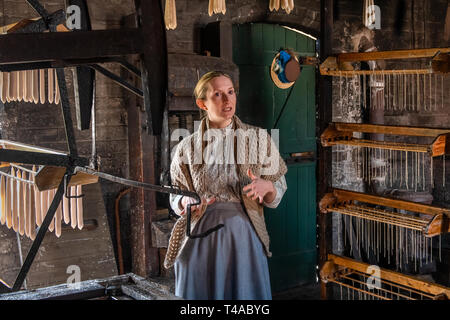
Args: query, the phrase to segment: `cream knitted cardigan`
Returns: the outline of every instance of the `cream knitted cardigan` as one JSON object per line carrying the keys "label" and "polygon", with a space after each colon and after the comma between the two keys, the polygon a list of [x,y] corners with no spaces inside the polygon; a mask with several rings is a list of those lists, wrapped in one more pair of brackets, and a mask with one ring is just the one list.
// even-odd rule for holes
{"label": "cream knitted cardigan", "polygon": [[[268,134],[265,142],[267,147],[267,151],[264,155],[269,155],[271,151],[277,153],[270,158],[278,160],[278,170],[274,174],[268,175],[260,174],[262,169],[267,167],[267,158],[261,159],[258,152],[260,143],[256,139],[249,143],[250,139],[234,139],[234,145],[235,159],[238,159],[236,151],[249,150],[245,154],[245,160],[243,164],[239,164],[240,161],[235,160],[240,184],[240,190],[245,210],[259,238],[262,242],[267,256],[271,256],[269,249],[269,244],[270,240],[266,227],[263,211],[263,205],[256,200],[252,200],[243,194],[242,188],[251,182],[247,174],[249,167],[255,175],[267,180],[274,182],[276,181],[287,172],[287,167],[275,146],[273,150],[271,145],[273,142]],[[201,122],[198,130],[191,135],[183,139],[177,146],[171,165],[171,177],[172,185],[178,187],[182,190],[187,190],[197,192],[201,198],[206,193],[208,186],[204,184],[202,178],[206,173],[206,166],[203,157],[203,151],[206,146],[206,142],[203,138],[207,126],[205,117]],[[173,228],[170,239],[164,263],[165,268],[172,267],[185,245],[188,239],[186,236],[186,214],[178,219]],[[237,116],[233,116],[234,130],[241,129],[245,132],[250,129],[257,132],[260,128],[243,123]],[[192,216],[191,225],[191,232],[193,232],[196,225],[205,211],[196,216]],[[201,150],[200,162],[194,160],[194,150]],[[257,154],[258,161],[249,163],[249,155],[254,155]]]}

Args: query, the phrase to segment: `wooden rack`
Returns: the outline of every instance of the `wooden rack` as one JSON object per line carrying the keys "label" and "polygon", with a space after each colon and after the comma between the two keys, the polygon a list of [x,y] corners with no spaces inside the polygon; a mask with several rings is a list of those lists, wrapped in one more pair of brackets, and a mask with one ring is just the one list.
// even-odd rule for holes
{"label": "wooden rack", "polygon": [[[431,48],[429,49],[403,50],[374,52],[352,53],[343,53],[336,56],[329,56],[320,66],[320,71],[321,75],[330,76],[339,76],[350,77],[356,75],[376,75],[399,74],[428,74],[435,73],[448,74],[450,71],[450,48]],[[427,58],[431,59],[430,68],[424,69],[398,70],[355,70],[350,62],[365,61],[384,60],[407,59],[419,59],[421,58]]]}
{"label": "wooden rack", "polygon": [[328,259],[320,270],[320,277],[323,283],[334,283],[340,286],[341,298],[348,300],[356,299],[385,300],[450,300],[450,288],[426,281],[417,278],[381,268],[377,270],[368,264],[351,259],[331,254],[329,254]]}
{"label": "wooden rack", "polygon": [[[349,145],[389,150],[406,151],[424,153],[428,153],[433,157],[442,156],[450,153],[450,147],[448,142],[450,141],[450,129],[441,129],[395,126],[391,126],[367,124],[339,123],[331,123],[321,136],[321,140],[322,146],[327,147],[335,145]],[[433,137],[435,138],[431,145],[411,144],[395,142],[380,141],[374,140],[358,139],[353,136],[355,132],[394,135]]]}
{"label": "wooden rack", "polygon": [[[319,204],[320,211],[323,213],[335,212],[368,220],[380,222],[422,232],[424,236],[431,237],[445,233],[450,232],[450,209],[443,208],[407,201],[372,195],[356,192],[337,189],[333,189],[332,192],[326,194],[321,200]],[[423,216],[417,217],[408,214],[400,213],[367,207],[365,204],[375,205],[393,208],[421,214]]]}

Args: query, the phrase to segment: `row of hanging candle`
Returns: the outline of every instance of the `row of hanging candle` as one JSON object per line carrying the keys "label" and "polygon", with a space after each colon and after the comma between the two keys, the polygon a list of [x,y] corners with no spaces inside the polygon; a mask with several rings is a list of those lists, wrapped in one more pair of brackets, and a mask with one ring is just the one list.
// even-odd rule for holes
{"label": "row of hanging candle", "polygon": [[450,97],[450,91],[449,78],[441,74],[432,73],[424,74],[420,73],[412,74],[368,74],[360,75],[355,73],[353,76],[339,75],[333,78],[337,81],[336,88],[337,94],[339,98],[338,105],[341,116],[348,114],[350,109],[355,109],[360,108],[374,110],[380,109],[390,111],[432,112],[442,110],[446,107],[445,103]]}
{"label": "row of hanging candle", "polygon": [[[433,261],[433,238],[425,237],[421,231],[406,228],[387,223],[360,218],[343,214],[342,218],[346,227],[342,229],[350,230],[349,234],[344,234],[344,246],[349,246],[351,255],[355,255],[355,249],[359,252],[363,250],[368,253],[371,252],[379,260],[381,256],[385,258],[388,264],[394,263],[398,270],[405,270],[407,264],[411,264],[415,272],[423,265]],[[441,235],[436,237],[439,244],[438,260],[441,260]]]}
{"label": "row of hanging candle", "polygon": [[[175,0],[166,0],[164,16],[166,28],[168,30],[172,30],[177,27],[176,6]],[[293,11],[294,7],[294,0],[269,0],[269,7],[270,11],[278,11],[280,7],[285,10],[286,13],[289,14]],[[208,7],[208,15],[211,16],[214,14],[226,14],[226,0],[209,0]]]}
{"label": "row of hanging candle", "polygon": [[39,103],[43,104],[47,102],[51,104],[54,103],[59,105],[60,99],[60,94],[56,71],[55,69],[39,69],[34,70],[27,70],[7,72],[0,72],[0,99],[2,103],[14,101],[22,102],[21,101],[38,104]]}
{"label": "row of hanging candle", "polygon": [[[36,226],[40,227],[51,204],[56,193],[56,189],[48,190],[40,192],[34,182],[36,171],[35,167],[31,170],[23,168],[19,169],[11,166],[10,173],[0,172],[0,223],[17,232],[21,235],[25,235],[34,241],[36,234]],[[68,199],[64,195],[49,226],[49,232],[55,231],[55,236],[60,237],[61,233],[61,223],[70,224],[72,228],[83,229],[83,205],[82,198],[74,198]],[[82,191],[80,186],[69,187],[69,195],[73,196],[80,195]]]}
{"label": "row of hanging candle", "polygon": [[435,180],[445,188],[446,184],[446,155],[437,157],[438,163],[442,161],[442,176],[435,177],[435,168],[436,159],[422,152],[405,151],[355,146],[339,145],[333,146],[336,156],[335,160],[337,164],[344,160],[348,159],[346,153],[350,153],[352,161],[354,165],[354,171],[357,179],[365,181],[370,185],[375,181],[386,187],[418,191],[423,191],[435,187]]}

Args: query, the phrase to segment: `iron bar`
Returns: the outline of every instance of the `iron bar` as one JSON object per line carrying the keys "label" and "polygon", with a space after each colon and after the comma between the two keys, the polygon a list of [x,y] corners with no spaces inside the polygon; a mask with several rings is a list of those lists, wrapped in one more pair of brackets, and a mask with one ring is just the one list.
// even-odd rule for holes
{"label": "iron bar", "polygon": [[[18,275],[12,288],[12,291],[16,291],[20,290],[33,261],[44,238],[50,224],[54,217],[56,210],[60,203],[62,199],[64,191],[64,182],[65,178],[63,177],[61,180],[56,193],[50,206],[44,219],[30,248],[24,263]],[[71,177],[69,176],[67,179],[67,183],[69,183]],[[71,169],[67,169],[66,173],[70,173]]]}
{"label": "iron bar", "polygon": [[199,202],[193,205],[200,204],[200,198],[197,193],[191,191],[187,191],[175,188],[161,186],[127,179],[119,177],[105,173],[96,171],[85,167],[77,166],[74,171],[74,173],[83,172],[88,174],[95,175],[103,179],[116,183],[118,183],[132,187],[140,188],[148,190],[160,192],[165,193],[169,193],[191,197],[196,199]]}
{"label": "iron bar", "polygon": [[73,123],[71,117],[70,106],[70,102],[69,102],[67,89],[64,70],[63,68],[57,68],[56,70],[58,83],[60,92],[61,102],[61,107],[64,123],[66,135],[66,139],[70,156],[74,157],[78,157],[78,154],[73,127]]}
{"label": "iron bar", "polygon": [[133,65],[127,61],[123,58],[115,58],[114,61],[118,63],[124,68],[138,77],[141,77],[141,71]]}
{"label": "iron bar", "polygon": [[23,151],[17,150],[0,149],[0,161],[3,162],[18,163],[34,165],[46,165],[62,167],[67,167],[71,165],[84,166],[89,166],[89,159],[78,157],[69,156],[67,155],[53,154],[38,152]]}
{"label": "iron bar", "polygon": [[105,68],[99,65],[95,64],[90,64],[89,67],[107,77],[124,88],[135,94],[140,97],[143,98],[143,91],[135,87],[126,81],[121,77],[111,72]]}
{"label": "iron bar", "polygon": [[191,206],[200,205],[201,203],[201,199],[197,193],[191,191],[187,191],[175,188],[168,187],[164,187],[147,183],[131,180],[111,175],[106,173],[100,172],[86,168],[82,167],[75,167],[75,173],[80,172],[91,174],[112,182],[118,183],[132,187],[142,188],[148,190],[156,191],[158,192],[176,194],[186,196],[196,199],[195,203],[187,205],[187,217],[186,215],[187,220],[186,235],[190,238],[200,238],[205,237],[223,227],[225,225],[220,224],[200,234],[192,235],[190,230],[191,220]]}

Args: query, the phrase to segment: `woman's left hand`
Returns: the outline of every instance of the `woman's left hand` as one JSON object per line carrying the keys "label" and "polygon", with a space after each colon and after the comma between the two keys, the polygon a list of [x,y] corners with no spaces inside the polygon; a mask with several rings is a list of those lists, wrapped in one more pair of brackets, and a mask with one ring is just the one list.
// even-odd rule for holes
{"label": "woman's left hand", "polygon": [[[265,197],[270,194],[274,195],[276,190],[275,189],[272,182],[263,179],[255,176],[249,168],[246,173],[252,180],[252,182],[244,187],[242,191],[249,192],[245,195],[253,200],[259,199],[259,203],[263,203]],[[273,200],[274,196],[273,196],[271,200],[269,203]]]}

